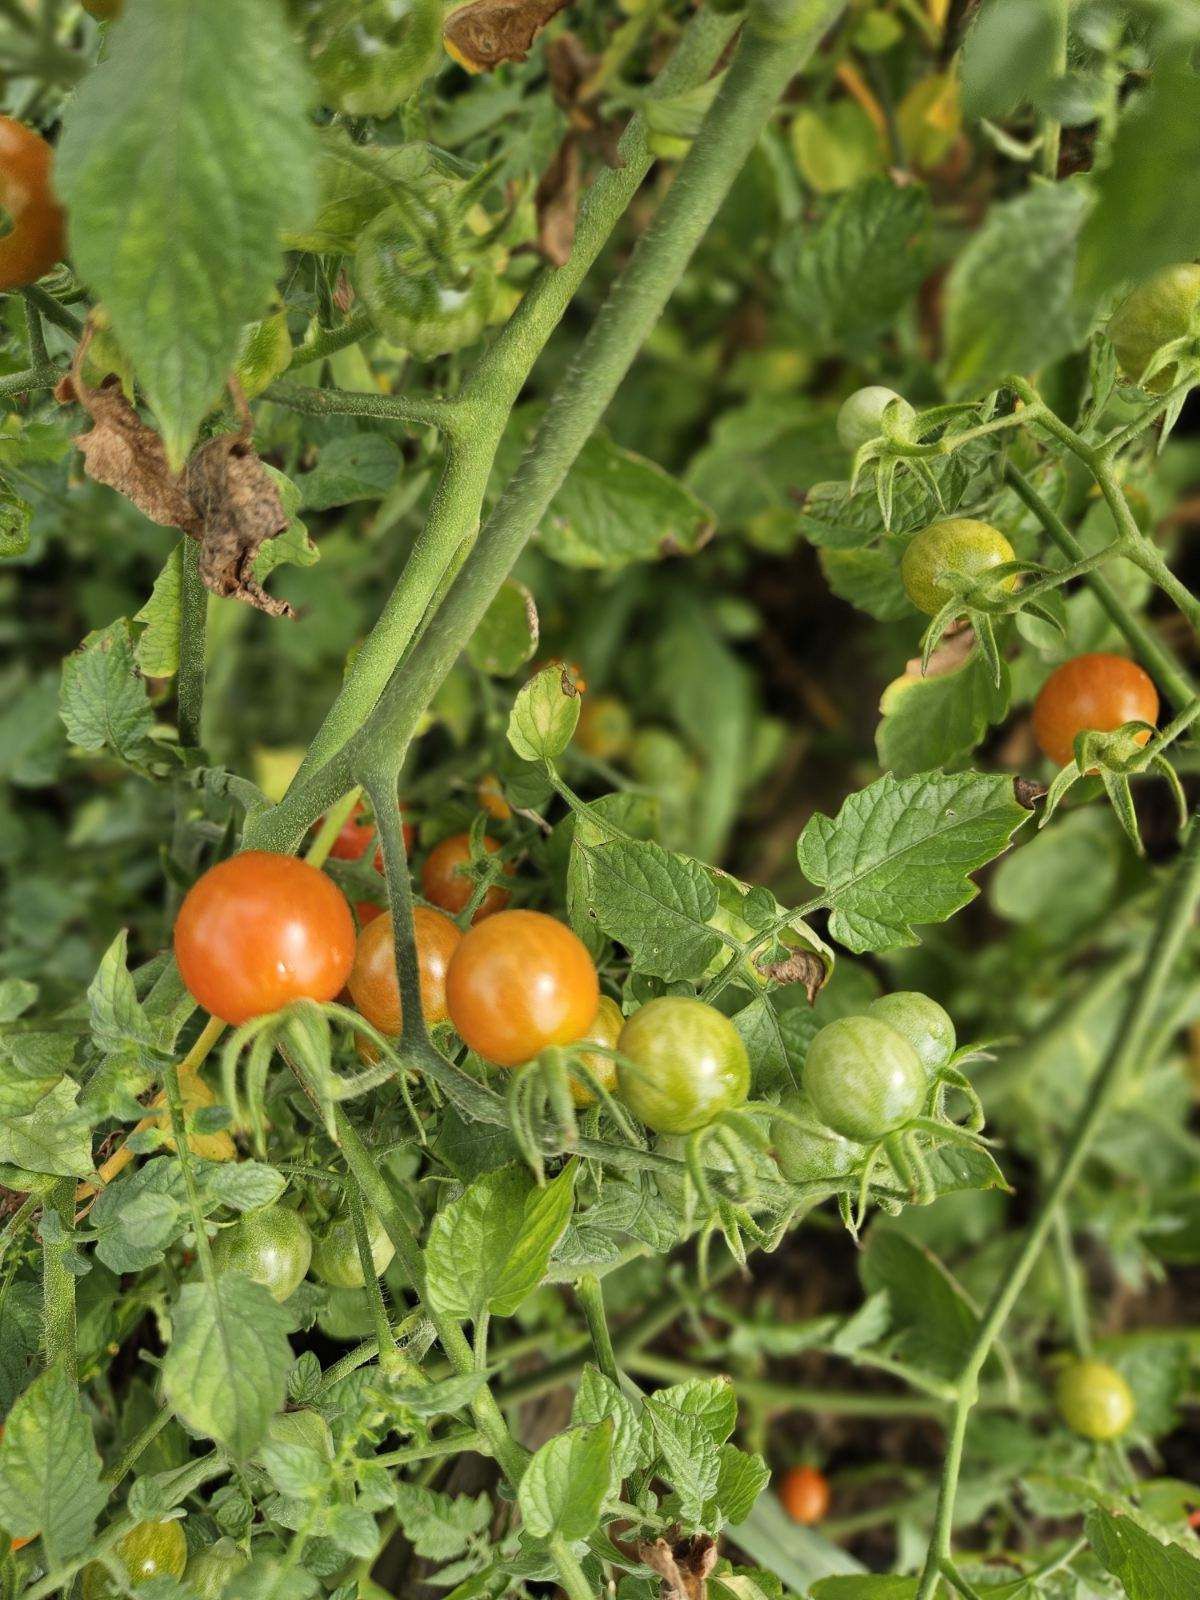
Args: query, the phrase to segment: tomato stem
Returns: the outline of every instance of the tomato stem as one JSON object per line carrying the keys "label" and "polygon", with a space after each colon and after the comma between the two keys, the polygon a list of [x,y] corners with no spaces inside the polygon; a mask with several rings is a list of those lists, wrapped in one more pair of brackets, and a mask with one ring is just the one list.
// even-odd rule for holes
{"label": "tomato stem", "polygon": [[602,1285],[595,1273],[585,1272],[576,1283],[576,1293],[586,1320],[597,1364],[606,1377],[615,1385],[620,1386],[621,1377],[608,1325],[604,1304]]}

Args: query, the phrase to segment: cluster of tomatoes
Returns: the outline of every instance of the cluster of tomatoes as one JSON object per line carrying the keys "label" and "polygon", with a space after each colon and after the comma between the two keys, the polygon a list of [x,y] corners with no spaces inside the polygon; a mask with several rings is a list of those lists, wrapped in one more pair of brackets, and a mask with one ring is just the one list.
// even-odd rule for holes
{"label": "cluster of tomatoes", "polygon": [[[539,911],[507,908],[508,892],[496,883],[474,895],[469,835],[461,834],[443,840],[427,855],[419,878],[426,903],[414,908],[413,927],[422,1009],[427,1025],[449,1023],[469,1049],[494,1067],[517,1068],[551,1047],[572,1047],[571,1089],[577,1105],[594,1103],[597,1089],[618,1093],[638,1118],[656,1133],[689,1134],[747,1099],[751,1068],[742,1038],[725,1014],[695,998],[665,997],[649,1001],[626,1018],[614,999],[601,993],[596,967],[584,944],[564,923]],[[329,1002],[346,989],[360,1014],[385,1036],[398,1036],[403,1020],[391,918],[371,903],[360,907],[358,931],[348,901],[328,875],[292,856],[249,850],[208,869],[187,893],[175,925],[174,946],[182,978],[196,1001],[215,1017],[236,1026],[302,998]],[[334,849],[345,859],[363,856],[375,833],[360,813],[351,818]],[[464,931],[455,920],[473,907],[472,924]],[[483,854],[499,850],[496,840],[484,839]]]}

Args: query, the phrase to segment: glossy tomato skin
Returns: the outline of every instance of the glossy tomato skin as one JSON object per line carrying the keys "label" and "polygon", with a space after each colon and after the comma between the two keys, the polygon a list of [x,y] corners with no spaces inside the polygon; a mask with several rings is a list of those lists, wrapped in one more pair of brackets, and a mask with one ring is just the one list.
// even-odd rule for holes
{"label": "glossy tomato skin", "polygon": [[777,1117],[772,1120],[770,1135],[780,1172],[789,1182],[800,1183],[827,1180],[846,1175],[862,1162],[865,1152],[860,1144],[828,1129],[822,1130],[820,1119],[806,1096],[798,1093],[785,1102],[787,1108],[804,1117],[812,1126],[804,1128],[790,1119]]}
{"label": "glossy tomato skin", "polygon": [[[591,1042],[615,1050],[625,1020],[617,1002],[608,996],[601,996],[596,1014],[579,1043],[581,1047]],[[582,1063],[607,1092],[615,1092],[617,1085],[617,1066],[615,1058],[581,1048],[580,1052]],[[569,1081],[574,1104],[581,1109],[594,1104],[597,1097],[586,1081],[572,1075]]]}
{"label": "glossy tomato skin", "polygon": [[[1109,732],[1132,720],[1156,723],[1159,710],[1159,696],[1151,679],[1138,664],[1121,655],[1099,652],[1078,656],[1056,668],[1039,691],[1033,710],[1033,730],[1040,749],[1048,759],[1061,768],[1074,758],[1074,739],[1083,731]],[[1142,745],[1150,738],[1149,732],[1135,735]]]}
{"label": "glossy tomato skin", "polygon": [[780,1500],[791,1519],[801,1525],[810,1526],[821,1522],[828,1512],[830,1501],[830,1489],[827,1477],[818,1469],[810,1465],[803,1464],[790,1467],[781,1478],[778,1491]]}
{"label": "glossy tomato skin", "polygon": [[238,1025],[255,1016],[274,1012],[295,999],[332,1000],[342,989],[354,959],[355,933],[349,905],[329,877],[297,858],[249,850],[211,867],[191,888],[181,906],[174,930],[174,949],[184,983],[200,1005],[227,1024]]}
{"label": "glossy tomato skin", "polygon": [[[181,1578],[187,1564],[187,1542],[180,1521],[139,1522],[116,1545],[115,1554],[125,1568],[131,1585],[136,1587],[160,1576]],[[110,1579],[101,1563],[93,1562],[84,1570],[82,1588],[84,1600],[109,1600],[122,1592]]]}
{"label": "glossy tomato skin", "polygon": [[897,991],[878,998],[867,1007],[866,1015],[887,1024],[909,1041],[928,1072],[933,1073],[949,1062],[957,1043],[954,1023],[943,1007],[929,997],[917,991]]}
{"label": "glossy tomato skin", "polygon": [[[365,1283],[352,1220],[347,1216],[342,1216],[314,1244],[312,1255],[312,1269],[316,1276],[332,1287],[344,1289],[363,1288]],[[365,1215],[367,1233],[376,1277],[384,1272],[394,1256],[394,1247],[381,1219],[375,1211],[367,1209]]]}
{"label": "glossy tomato skin", "polygon": [[[395,964],[392,917],[382,915],[368,923],[359,934],[354,962],[347,982],[356,1009],[382,1033],[398,1036],[402,1028],[402,1008]],[[423,1014],[431,1026],[447,1019],[446,978],[450,961],[462,938],[460,930],[446,915],[419,905],[412,910]]]}
{"label": "glossy tomato skin", "polygon": [[[474,881],[460,870],[470,863],[470,839],[467,833],[459,833],[443,839],[431,851],[422,867],[421,880],[422,893],[427,900],[453,916],[459,915],[468,905],[474,890]],[[487,891],[473,917],[475,924],[504,909],[510,898],[506,891],[494,884]],[[486,835],[481,843],[488,854],[494,854],[500,850],[500,842]],[[504,869],[510,875],[514,869],[510,862]]]}
{"label": "glossy tomato skin", "polygon": [[[908,597],[917,608],[929,615],[935,615],[953,596],[954,592],[946,581],[947,573],[956,572],[978,579],[990,569],[1016,559],[1013,547],[999,530],[984,522],[968,518],[952,518],[935,523],[917,533],[906,548],[901,561],[901,579]],[[1003,580],[1002,589],[1011,593],[1018,585],[1018,576],[1013,574]]]}
{"label": "glossy tomato skin", "polygon": [[1122,1374],[1106,1363],[1090,1358],[1074,1361],[1060,1372],[1056,1387],[1056,1403],[1062,1419],[1072,1431],[1088,1439],[1099,1442],[1112,1440],[1125,1433],[1134,1417],[1135,1403],[1131,1389]]}
{"label": "glossy tomato skin", "polygon": [[[377,831],[374,820],[366,816],[364,804],[360,801],[343,824],[329,852],[331,857],[342,860],[360,860],[375,840]],[[406,852],[411,852],[415,839],[415,828],[405,821],[402,826]],[[377,871],[383,871],[382,849],[378,848],[375,855],[374,866]]]}
{"label": "glossy tomato skin", "polygon": [[821,1123],[844,1137],[864,1143],[879,1139],[902,1127],[920,1111],[928,1084],[927,1074],[912,1044],[889,1025],[868,1016],[838,1018],[821,1029],[811,1042],[803,1069],[803,1086]]}
{"label": "glossy tomato skin", "polygon": [[537,911],[501,911],[469,929],[452,957],[447,977],[447,997],[450,1019],[467,1046],[498,1066],[518,1066],[549,1046],[570,1044],[585,1036],[598,1011],[599,989],[595,967],[585,946],[566,925]]}
{"label": "glossy tomato skin", "polygon": [[706,1125],[722,1112],[742,1105],[750,1088],[750,1067],[745,1045],[730,1020],[707,1003],[684,997],[659,997],[643,1005],[626,1020],[617,1045],[623,1059],[618,1066],[619,1093],[640,1121],[658,1133],[687,1134]]}
{"label": "glossy tomato skin", "polygon": [[213,1258],[218,1272],[239,1271],[267,1289],[275,1300],[282,1302],[292,1294],[307,1273],[312,1257],[312,1237],[307,1225],[298,1213],[283,1205],[271,1205],[245,1215],[234,1224],[219,1233],[213,1245]]}
{"label": "glossy tomato skin", "polygon": [[882,434],[882,414],[891,402],[897,401],[900,418],[906,421],[916,416],[913,407],[892,389],[878,385],[869,385],[855,391],[842,404],[837,415],[836,428],[839,441],[847,451],[854,453],[863,445]]}
{"label": "glossy tomato skin", "polygon": [[9,220],[8,230],[0,238],[0,291],[18,288],[35,282],[64,256],[64,215],[54,195],[51,178],[53,155],[50,145],[32,129],[6,116],[0,116],[0,208]]}

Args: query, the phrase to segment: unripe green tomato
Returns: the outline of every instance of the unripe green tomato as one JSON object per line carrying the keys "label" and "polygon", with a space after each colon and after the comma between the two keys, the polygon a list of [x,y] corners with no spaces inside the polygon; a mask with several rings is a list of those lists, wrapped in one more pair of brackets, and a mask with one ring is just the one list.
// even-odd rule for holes
{"label": "unripe green tomato", "polygon": [[[348,1289],[363,1288],[365,1282],[352,1220],[347,1216],[335,1222],[325,1234],[316,1240],[312,1253],[312,1270],[317,1277],[332,1287]],[[378,1213],[368,1209],[365,1215],[366,1227],[376,1278],[383,1273],[394,1256],[394,1246]]]}
{"label": "unripe green tomato", "polygon": [[307,1225],[298,1213],[282,1205],[272,1205],[244,1215],[237,1223],[219,1233],[213,1245],[213,1260],[219,1272],[238,1271],[267,1288],[275,1300],[282,1302],[292,1294],[307,1273],[312,1255],[312,1237]]}
{"label": "unripe green tomato", "polygon": [[330,1338],[341,1342],[354,1343],[369,1337],[374,1330],[374,1319],[370,1301],[365,1289],[348,1289],[328,1288],[325,1305],[317,1313],[317,1324],[321,1332]]}
{"label": "unripe green tomato", "polygon": [[443,0],[293,0],[292,12],[303,26],[309,55],[324,103],[350,116],[387,117],[409,98],[440,62]]}
{"label": "unripe green tomato", "polygon": [[869,441],[882,435],[882,413],[894,401],[899,402],[897,409],[901,420],[907,421],[916,416],[914,408],[892,389],[877,384],[859,388],[843,402],[838,413],[836,427],[839,440],[845,449],[853,453]]}
{"label": "unripe green tomato", "polygon": [[634,1114],[647,1126],[659,1133],[685,1134],[705,1126],[722,1112],[742,1105],[748,1096],[751,1076],[747,1050],[732,1022],[720,1012],[700,1000],[681,997],[661,997],[648,1002],[625,1021],[617,1046],[624,1059],[618,1065],[619,1092]]}
{"label": "unripe green tomato", "polygon": [[[138,1586],[162,1575],[181,1579],[187,1564],[187,1543],[180,1520],[148,1521],[137,1524],[116,1545],[115,1554],[125,1569],[131,1586]],[[82,1586],[83,1600],[116,1600],[122,1591],[110,1579],[103,1565],[93,1561],[84,1569]]]}
{"label": "unripe green tomato", "polygon": [[849,1139],[867,1143],[899,1130],[920,1112],[928,1087],[927,1074],[910,1042],[887,1024],[865,1016],[840,1018],[822,1028],[811,1042],[803,1069],[803,1086],[821,1123]]}
{"label": "unripe green tomato", "polygon": [[200,1600],[221,1600],[229,1581],[248,1565],[248,1559],[229,1538],[222,1538],[192,1556],[186,1568],[186,1583],[188,1590]]}
{"label": "unripe green tomato", "polygon": [[933,1073],[946,1064],[954,1053],[957,1041],[954,1024],[948,1013],[933,999],[917,991],[899,991],[879,997],[868,1006],[866,1015],[887,1024],[909,1041],[928,1073]]}
{"label": "unripe green tomato", "polygon": [[98,21],[109,22],[116,20],[122,13],[124,0],[82,0],[83,6],[87,13]]}
{"label": "unripe green tomato", "polygon": [[491,319],[497,299],[497,281],[490,261],[462,263],[460,284],[438,282],[438,271],[449,271],[445,264],[432,262],[423,243],[415,239],[401,210],[393,206],[380,213],[362,232],[355,260],[356,288],[376,327],[386,338],[422,361],[456,351],[476,341]]}
{"label": "unripe green tomato", "polygon": [[[1154,355],[1163,345],[1191,334],[1200,337],[1200,263],[1181,263],[1163,269],[1131,292],[1110,317],[1106,330],[1115,350],[1121,370],[1137,383]],[[1177,380],[1173,362],[1158,372],[1145,386],[1152,393],[1163,393]]]}
{"label": "unripe green tomato", "polygon": [[285,312],[281,309],[244,327],[234,368],[235,375],[246,399],[253,399],[263,392],[290,365],[292,346]]}
{"label": "unripe green tomato", "polygon": [[647,134],[647,146],[651,154],[663,160],[672,161],[682,160],[688,153],[693,141],[687,137],[651,129]]}
{"label": "unripe green tomato", "polygon": [[650,788],[690,788],[696,777],[695,763],[683,743],[667,730],[655,727],[639,729],[629,747],[629,764],[634,776]]}
{"label": "unripe green tomato", "polygon": [[828,1180],[846,1175],[862,1162],[864,1155],[861,1145],[827,1128],[819,1132],[820,1120],[806,1095],[798,1093],[784,1101],[784,1106],[812,1123],[811,1130],[780,1116],[771,1121],[770,1135],[780,1172],[789,1182],[798,1183]]}
{"label": "unripe green tomato", "polygon": [[[905,550],[901,562],[901,579],[908,598],[919,610],[934,616],[955,594],[945,580],[951,571],[975,579],[995,567],[1014,560],[1015,552],[1005,536],[989,524],[971,518],[952,518],[931,525],[915,535]],[[1011,574],[1001,582],[1004,592],[1013,592],[1018,586],[1018,574]]]}
{"label": "unripe green tomato", "polygon": [[1117,1438],[1126,1431],[1134,1417],[1135,1403],[1131,1389],[1125,1379],[1114,1367],[1091,1358],[1073,1362],[1060,1373],[1056,1387],[1056,1403],[1062,1419],[1073,1432],[1093,1441],[1107,1441]]}

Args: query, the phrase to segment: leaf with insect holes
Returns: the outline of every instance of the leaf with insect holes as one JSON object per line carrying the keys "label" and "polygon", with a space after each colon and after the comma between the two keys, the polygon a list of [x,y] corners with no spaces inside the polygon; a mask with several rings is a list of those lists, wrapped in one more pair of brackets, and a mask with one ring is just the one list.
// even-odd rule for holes
{"label": "leaf with insect holes", "polygon": [[969,874],[1001,854],[1029,813],[1015,799],[1011,780],[968,772],[950,775],[932,771],[898,780],[889,774],[847,798],[834,820],[818,813],[807,823],[796,846],[799,863],[808,880],[819,888],[830,911],[829,934],[853,951],[882,950],[919,942],[913,926],[945,920],[979,893]]}
{"label": "leaf with insect holes", "polygon": [[519,691],[510,714],[507,733],[509,743],[518,756],[527,761],[553,760],[565,750],[574,733],[580,712],[579,695],[562,667],[552,666],[538,673]]}

